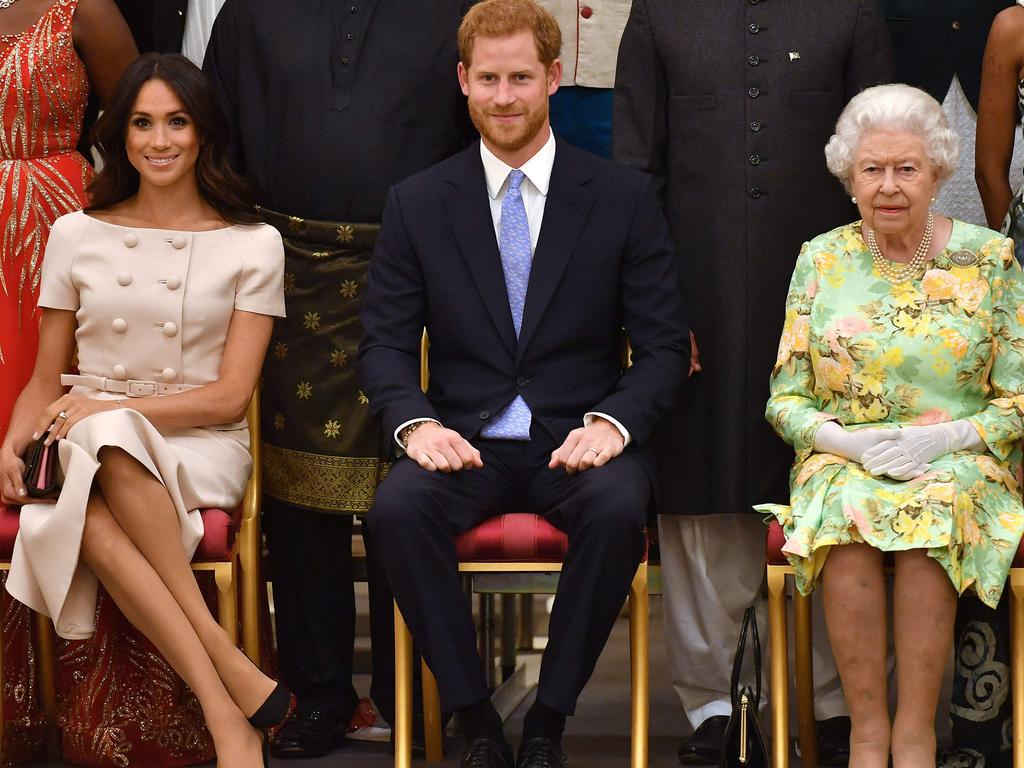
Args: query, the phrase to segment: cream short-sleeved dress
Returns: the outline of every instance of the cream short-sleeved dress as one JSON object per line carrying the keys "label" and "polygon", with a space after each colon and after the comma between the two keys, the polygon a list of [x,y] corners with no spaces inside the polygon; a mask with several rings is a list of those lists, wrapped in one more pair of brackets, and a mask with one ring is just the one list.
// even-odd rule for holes
{"label": "cream short-sleeved dress", "polygon": [[[233,310],[284,317],[283,247],[279,232],[266,225],[232,226],[214,231],[188,232],[122,227],[77,212],[60,217],[53,226],[45,253],[39,306],[76,311],[79,373],[112,379],[151,381],[169,384],[203,385],[216,381]],[[198,508],[232,508],[241,500],[251,467],[246,424],[159,431],[126,401],[126,407],[95,414],[77,423],[58,446],[63,485],[57,501],[24,505],[6,589],[13,597],[53,619],[58,635],[71,639],[87,638],[93,634],[97,579],[78,559],[88,499],[102,446],[116,446],[128,452],[164,483],[178,514],[183,550],[192,557],[204,533]],[[76,385],[71,393],[97,399],[119,399],[124,395]]]}

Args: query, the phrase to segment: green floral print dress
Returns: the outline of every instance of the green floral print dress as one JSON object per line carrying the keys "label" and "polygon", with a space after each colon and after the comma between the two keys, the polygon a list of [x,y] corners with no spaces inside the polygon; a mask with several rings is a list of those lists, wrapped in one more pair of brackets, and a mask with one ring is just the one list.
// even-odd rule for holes
{"label": "green floral print dress", "polygon": [[[984,228],[954,220],[950,242],[919,279],[892,284],[878,273],[856,222],[817,237],[802,247],[788,293],[784,329],[772,377],[766,419],[797,454],[790,476],[791,506],[764,504],[755,508],[775,514],[786,534],[785,554],[795,569],[798,589],[805,594],[811,591],[831,546],[863,541],[885,552],[922,548],[945,569],[959,594],[972,587],[990,607],[997,604],[1024,526],[1021,498],[1021,439],[1024,434],[1024,278],[1013,253],[1013,241]],[[985,453],[961,452],[938,458],[923,476],[904,482],[873,476],[853,460],[812,450],[816,428],[831,419],[850,429],[938,423],[969,418],[988,447]]]}

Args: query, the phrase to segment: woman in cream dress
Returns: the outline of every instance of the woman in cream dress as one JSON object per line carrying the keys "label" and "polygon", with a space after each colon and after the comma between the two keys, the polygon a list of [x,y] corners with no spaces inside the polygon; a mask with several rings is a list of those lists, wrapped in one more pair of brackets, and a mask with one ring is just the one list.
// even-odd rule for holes
{"label": "woman in cream dress", "polygon": [[[244,414],[257,380],[275,316],[283,315],[283,249],[279,235],[269,226],[247,224],[254,218],[240,190],[245,188],[225,165],[226,124],[211,85],[184,57],[149,54],[129,67],[96,131],[105,167],[90,189],[95,208],[61,217],[53,226],[44,261],[40,306],[44,308],[40,348],[32,378],[19,398],[8,436],[0,450],[0,488],[4,502],[24,505],[7,589],[14,597],[53,618],[58,634],[71,639],[92,634],[97,585],[100,581],[124,614],[151,640],[198,697],[222,768],[249,768],[260,763],[262,740],[254,726],[270,729],[287,715],[291,698],[232,645],[207,608],[188,564],[204,532],[198,507],[232,507],[240,501],[251,466]],[[21,455],[33,438],[47,431],[58,444],[63,483],[58,499],[33,504],[23,490]],[[79,374],[68,375],[77,342]]]}

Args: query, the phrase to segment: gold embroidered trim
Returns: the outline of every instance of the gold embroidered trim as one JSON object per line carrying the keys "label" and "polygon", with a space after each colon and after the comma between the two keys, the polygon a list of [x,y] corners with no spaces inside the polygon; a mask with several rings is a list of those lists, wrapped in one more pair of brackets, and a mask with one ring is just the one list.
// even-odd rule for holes
{"label": "gold embroidered trim", "polygon": [[320,455],[281,448],[263,442],[263,491],[278,500],[318,510],[361,514],[369,511],[378,484],[388,473],[391,464],[378,459]]}

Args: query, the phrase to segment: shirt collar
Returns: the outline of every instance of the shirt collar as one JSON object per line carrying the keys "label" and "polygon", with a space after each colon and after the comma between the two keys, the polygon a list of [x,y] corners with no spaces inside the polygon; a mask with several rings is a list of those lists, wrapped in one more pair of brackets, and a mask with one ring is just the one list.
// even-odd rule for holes
{"label": "shirt collar", "polygon": [[[556,145],[554,134],[549,128],[549,136],[547,142],[519,168],[542,196],[547,196],[554,160]],[[493,154],[481,139],[480,146],[481,159],[483,164],[488,195],[493,199],[497,198],[506,182],[508,175],[513,168]]]}

